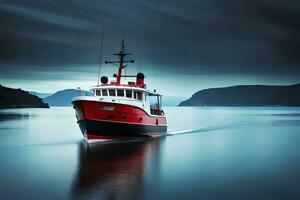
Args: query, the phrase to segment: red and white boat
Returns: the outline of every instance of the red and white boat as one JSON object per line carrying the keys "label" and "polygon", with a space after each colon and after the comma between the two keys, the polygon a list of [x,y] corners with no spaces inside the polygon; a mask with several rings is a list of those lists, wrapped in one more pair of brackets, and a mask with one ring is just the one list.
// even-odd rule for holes
{"label": "red and white boat", "polygon": [[[121,139],[141,137],[152,137],[165,135],[167,131],[167,125],[166,118],[162,109],[162,96],[155,91],[146,90],[146,85],[144,81],[144,73],[139,73],[134,76],[122,75],[122,70],[128,66],[123,63],[133,63],[133,60],[124,60],[125,56],[131,54],[125,53],[124,46],[124,40],[122,43],[121,52],[112,55],[118,56],[119,59],[115,61],[105,61],[106,64],[118,64],[118,73],[112,76],[116,79],[110,82],[106,76],[101,77],[101,83],[90,88],[94,95],[92,96],[81,96],[73,98],[72,101],[73,106],[76,112],[77,123],[78,123],[84,137],[89,141],[108,139]],[[122,82],[122,77],[134,77],[136,81]]]}

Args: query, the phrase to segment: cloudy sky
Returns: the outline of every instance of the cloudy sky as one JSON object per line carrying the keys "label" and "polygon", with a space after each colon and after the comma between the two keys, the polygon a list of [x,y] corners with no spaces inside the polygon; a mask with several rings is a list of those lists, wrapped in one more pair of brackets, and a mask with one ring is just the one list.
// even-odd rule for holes
{"label": "cloudy sky", "polygon": [[[296,0],[145,0],[58,0],[28,0],[24,1],[16,0],[0,0],[0,84],[41,92],[54,92],[59,89],[80,87],[86,89],[97,83],[100,50],[100,37],[104,26],[103,60],[112,59],[111,53],[119,49],[120,39],[125,38],[127,50],[131,52],[136,63],[129,66],[126,73],[131,74],[135,73],[141,68],[146,75],[148,85],[150,89],[157,89],[166,95],[179,96],[189,96],[199,89],[240,84],[292,84],[300,82],[300,2]],[[117,67],[102,64],[101,69],[102,74],[111,76]]]}

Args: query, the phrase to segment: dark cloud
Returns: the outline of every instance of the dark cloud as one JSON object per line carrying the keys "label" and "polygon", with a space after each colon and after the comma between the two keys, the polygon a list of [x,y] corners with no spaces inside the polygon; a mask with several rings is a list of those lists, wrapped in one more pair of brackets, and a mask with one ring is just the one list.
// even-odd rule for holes
{"label": "dark cloud", "polygon": [[117,49],[120,38],[125,37],[129,47],[140,61],[142,49],[144,67],[149,66],[151,70],[170,71],[170,73],[195,74],[252,74],[263,75],[294,74],[300,72],[300,38],[300,5],[298,1],[284,0],[226,0],[188,0],[184,1],[176,0],[116,0],[98,1],[70,0],[50,1],[30,0],[24,1],[10,0],[0,2],[0,59],[1,77],[9,78],[21,76],[25,69],[27,74],[38,72],[44,73],[57,71],[64,72],[69,76],[68,72],[87,72],[97,71],[87,66],[96,66],[99,61],[99,40],[102,24],[105,28],[104,57],[110,57],[110,52]]}

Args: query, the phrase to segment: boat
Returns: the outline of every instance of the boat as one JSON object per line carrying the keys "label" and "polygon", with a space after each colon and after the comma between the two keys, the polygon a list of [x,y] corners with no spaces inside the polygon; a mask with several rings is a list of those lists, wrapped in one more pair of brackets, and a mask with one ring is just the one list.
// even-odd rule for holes
{"label": "boat", "polygon": [[[85,139],[89,142],[101,140],[122,139],[128,139],[146,137],[156,137],[166,135],[167,129],[167,123],[165,114],[162,108],[162,95],[155,90],[151,91],[147,89],[145,82],[145,78],[144,74],[140,72],[135,75],[129,75],[123,74],[123,70],[128,66],[128,63],[134,63],[134,60],[125,60],[125,57],[132,54],[125,52],[124,39],[121,44],[121,50],[113,55],[118,57],[118,59],[111,61],[105,61],[105,64],[113,64],[118,66],[118,70],[117,74],[114,74],[111,81],[105,75],[98,79],[98,85],[90,87],[90,90],[93,94],[93,96],[79,96],[72,99],[73,108],[74,108],[78,124]],[[125,78],[135,79],[133,81],[124,81]]]}

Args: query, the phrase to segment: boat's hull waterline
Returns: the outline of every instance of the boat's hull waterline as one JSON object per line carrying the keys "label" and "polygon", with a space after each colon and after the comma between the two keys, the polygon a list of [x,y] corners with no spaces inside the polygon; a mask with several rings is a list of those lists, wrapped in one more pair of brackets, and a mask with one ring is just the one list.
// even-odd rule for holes
{"label": "boat's hull waterline", "polygon": [[75,108],[77,121],[83,135],[88,141],[105,139],[123,139],[145,137],[155,137],[165,135],[167,131],[166,118],[157,116],[151,116],[141,109],[140,108],[129,105],[114,103],[101,102],[87,101],[73,101],[73,107]]}

